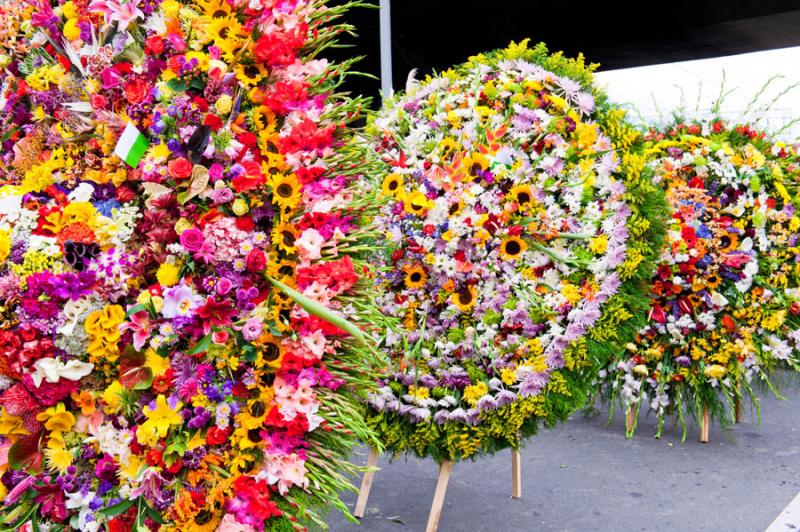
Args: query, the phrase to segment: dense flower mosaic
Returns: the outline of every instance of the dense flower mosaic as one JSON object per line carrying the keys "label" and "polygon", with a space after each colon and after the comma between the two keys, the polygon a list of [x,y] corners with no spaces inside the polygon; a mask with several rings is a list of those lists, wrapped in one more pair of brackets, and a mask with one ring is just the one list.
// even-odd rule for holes
{"label": "dense flower mosaic", "polygon": [[361,257],[368,232],[362,227],[371,195],[354,183],[363,157],[347,140],[349,121],[359,115],[363,101],[335,95],[349,64],[334,65],[316,55],[351,27],[335,22],[350,5],[327,6],[324,1],[35,0],[0,4],[2,155],[0,166],[0,490],[3,526],[53,530],[291,530],[323,525],[319,511],[344,507],[336,492],[348,486],[346,457],[357,439],[369,440],[357,391],[369,389],[372,355],[355,341],[369,305],[352,306],[368,272]]}
{"label": "dense flower mosaic", "polygon": [[751,398],[757,408],[753,387],[758,382],[769,385],[769,371],[778,367],[800,367],[798,354],[800,299],[798,287],[800,222],[796,209],[796,185],[800,170],[795,148],[772,140],[747,125],[731,126],[721,121],[678,124],[663,131],[649,134],[650,165],[665,192],[671,209],[667,244],[652,282],[648,324],[603,375],[608,392],[621,398],[623,406],[638,413],[640,404],[646,402],[659,418],[659,435],[666,415],[678,415],[685,430],[687,417],[700,415],[705,407],[724,424],[733,418],[735,402]]}
{"label": "dense flower mosaic", "polygon": [[635,331],[636,315],[646,312],[636,297],[640,278],[649,276],[659,239],[659,225],[649,219],[664,206],[661,194],[640,174],[645,159],[630,149],[641,137],[622,122],[624,113],[607,105],[603,95],[592,87],[591,68],[580,58],[572,60],[549,54],[543,44],[529,50],[524,42],[503,51],[475,57],[465,64],[410,87],[406,93],[389,101],[370,126],[385,169],[377,185],[388,200],[378,221],[386,230],[388,244],[379,300],[382,311],[400,323],[384,340],[393,363],[370,402],[372,423],[389,449],[446,459],[463,458],[509,446],[518,447],[522,438],[567,416],[584,400],[589,381],[585,374],[607,355],[607,351]]}

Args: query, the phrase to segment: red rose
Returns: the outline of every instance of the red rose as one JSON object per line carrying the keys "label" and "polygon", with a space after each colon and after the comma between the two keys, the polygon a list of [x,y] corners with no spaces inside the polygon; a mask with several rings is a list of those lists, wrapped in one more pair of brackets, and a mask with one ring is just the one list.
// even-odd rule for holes
{"label": "red rose", "polygon": [[264,270],[266,266],[266,256],[262,250],[258,249],[251,250],[246,259],[246,271],[253,273],[259,272]]}
{"label": "red rose", "polygon": [[139,78],[126,82],[124,90],[127,101],[132,104],[137,104],[142,102],[148,96],[148,84]]}
{"label": "red rose", "polygon": [[164,42],[160,36],[155,35],[150,37],[146,40],[146,48],[154,54],[161,54],[164,50]]}
{"label": "red rose", "polygon": [[192,173],[193,166],[191,162],[185,158],[180,158],[169,160],[168,167],[169,171],[172,176],[177,179],[184,179],[189,177]]}
{"label": "red rose", "polygon": [[209,445],[219,445],[224,444],[227,440],[231,429],[222,429],[218,427],[214,426],[208,430],[206,436],[206,440]]}

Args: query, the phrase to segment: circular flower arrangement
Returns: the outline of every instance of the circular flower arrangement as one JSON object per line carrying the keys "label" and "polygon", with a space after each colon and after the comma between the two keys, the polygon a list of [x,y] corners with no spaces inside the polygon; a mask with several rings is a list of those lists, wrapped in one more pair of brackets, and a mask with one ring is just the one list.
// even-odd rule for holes
{"label": "circular flower arrangement", "polygon": [[352,306],[367,271],[360,255],[369,232],[362,227],[371,195],[354,181],[364,154],[347,142],[347,123],[358,115],[364,102],[335,96],[345,69],[316,56],[349,26],[334,22],[349,6],[326,7],[325,2],[130,0],[5,3],[0,8],[2,46],[0,236],[0,490],[3,527],[96,530],[290,530],[325,526],[318,512],[335,507],[347,512],[336,492],[348,487],[346,458],[357,440],[371,438],[360,412],[361,394],[375,380],[363,369],[373,357],[357,344],[369,305]]}
{"label": "circular flower arrangement", "polygon": [[474,57],[466,64],[410,87],[406,94],[389,101],[370,126],[379,143],[374,148],[386,165],[378,186],[389,199],[378,220],[388,237],[378,306],[400,324],[384,340],[393,363],[370,400],[370,421],[387,447],[398,453],[409,451],[442,459],[457,459],[520,444],[522,438],[569,415],[584,400],[590,379],[582,374],[607,357],[613,346],[628,339],[645,313],[638,287],[651,273],[661,227],[650,219],[664,207],[662,195],[640,174],[644,160],[629,149],[639,135],[622,122],[624,113],[607,105],[604,96],[592,86],[592,69],[578,59],[549,56],[543,43],[529,50],[524,42],[499,52]]}
{"label": "circular flower arrangement", "polygon": [[767,372],[778,366],[800,367],[798,355],[800,300],[800,246],[800,222],[793,199],[800,168],[796,151],[789,146],[768,140],[765,135],[747,126],[730,127],[720,121],[671,126],[665,133],[654,132],[649,135],[650,165],[666,194],[670,209],[667,244],[652,282],[648,323],[604,375],[606,392],[621,398],[624,407],[637,411],[644,400],[659,417],[659,435],[666,415],[674,412],[680,417],[685,437],[687,416],[699,417],[704,409],[724,423],[733,417],[734,405],[745,397],[753,398],[752,381],[769,383]]}

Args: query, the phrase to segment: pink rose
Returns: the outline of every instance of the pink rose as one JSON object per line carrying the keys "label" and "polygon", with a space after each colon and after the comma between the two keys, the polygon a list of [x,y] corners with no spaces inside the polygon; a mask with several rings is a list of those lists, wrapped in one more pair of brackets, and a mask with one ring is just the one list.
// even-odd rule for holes
{"label": "pink rose", "polygon": [[203,232],[196,228],[190,228],[183,231],[180,236],[180,243],[188,252],[196,252],[201,250],[204,242]]}

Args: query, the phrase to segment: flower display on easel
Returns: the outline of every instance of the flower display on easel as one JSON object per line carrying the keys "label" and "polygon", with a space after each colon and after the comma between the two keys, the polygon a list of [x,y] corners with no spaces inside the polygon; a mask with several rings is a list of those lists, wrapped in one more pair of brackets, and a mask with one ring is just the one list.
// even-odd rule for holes
{"label": "flower display on easel", "polygon": [[382,259],[380,309],[399,323],[383,343],[393,363],[380,380],[381,388],[370,398],[370,421],[388,449],[451,460],[520,445],[521,439],[568,416],[585,399],[593,366],[639,327],[646,310],[640,284],[652,274],[652,261],[660,248],[661,229],[658,214],[664,211],[663,195],[641,173],[645,159],[631,148],[642,137],[623,122],[624,112],[608,105],[603,94],[592,86],[592,69],[582,61],[549,54],[543,43],[530,50],[526,42],[498,52],[472,57],[468,62],[422,82],[412,82],[406,93],[389,100],[367,130],[376,137],[374,150],[385,166],[376,185],[388,201],[377,221],[386,232],[387,250]]}
{"label": "flower display on easel", "polygon": [[799,368],[800,284],[800,218],[796,210],[796,189],[800,168],[796,151],[790,146],[774,141],[747,125],[733,126],[719,120],[675,125],[661,132],[653,131],[648,136],[649,165],[666,194],[670,209],[667,243],[652,282],[647,325],[609,367],[603,377],[605,392],[620,399],[624,407],[635,413],[627,431],[633,432],[640,405],[644,402],[658,417],[658,435],[670,413],[679,418],[685,438],[687,417],[700,418],[705,410],[723,424],[730,423],[746,398],[757,408],[753,387],[757,382],[770,386],[769,372],[779,366]]}
{"label": "flower display on easel", "polygon": [[375,360],[357,324],[371,323],[371,307],[361,294],[371,283],[365,255],[370,234],[363,224],[374,195],[358,183],[364,153],[349,140],[349,122],[358,117],[365,102],[343,96],[338,88],[349,64],[333,64],[317,55],[351,27],[336,20],[353,4],[316,1],[37,0],[0,5],[0,143],[0,490],[2,527],[56,530],[290,530],[326,527],[321,514],[334,508],[348,512],[336,493],[349,487],[347,457],[356,440],[371,440],[359,407],[374,379],[368,370]]}

